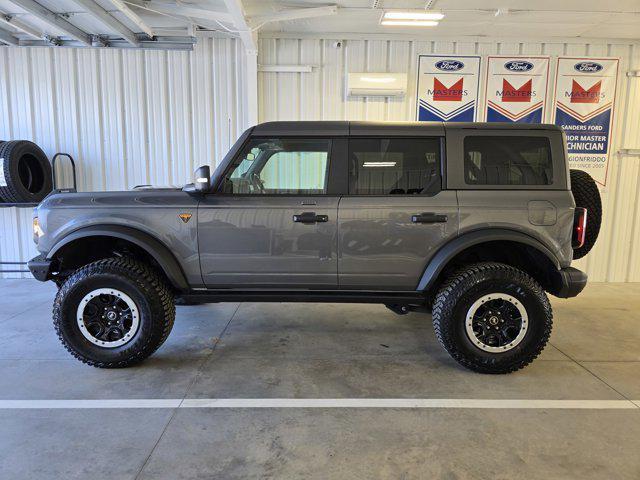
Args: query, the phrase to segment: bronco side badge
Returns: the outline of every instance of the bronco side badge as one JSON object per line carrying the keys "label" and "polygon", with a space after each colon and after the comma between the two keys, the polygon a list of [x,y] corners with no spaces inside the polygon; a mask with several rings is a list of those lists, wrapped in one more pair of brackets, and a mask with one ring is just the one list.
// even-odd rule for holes
{"label": "bronco side badge", "polygon": [[193,214],[187,213],[182,213],[177,216],[185,223],[186,223],[191,219],[192,215]]}

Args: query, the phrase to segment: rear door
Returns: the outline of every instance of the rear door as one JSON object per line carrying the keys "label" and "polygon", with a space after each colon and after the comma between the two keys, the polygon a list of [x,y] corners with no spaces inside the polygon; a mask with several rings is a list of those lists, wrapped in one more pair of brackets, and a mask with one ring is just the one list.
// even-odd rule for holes
{"label": "rear door", "polygon": [[203,282],[209,288],[318,288],[335,289],[337,285],[337,269],[336,240],[338,196],[330,182],[333,160],[346,140],[327,138],[284,138],[280,137],[260,138],[253,137],[244,147],[228,169],[220,192],[206,196],[199,206],[198,223],[198,235]]}
{"label": "rear door", "polygon": [[339,257],[339,284],[341,289],[396,290],[415,290],[430,258],[449,238],[458,234],[458,210],[456,192],[443,190],[443,136],[419,136],[405,137],[353,137],[349,140],[348,155],[349,193],[341,199],[339,207],[338,245]]}

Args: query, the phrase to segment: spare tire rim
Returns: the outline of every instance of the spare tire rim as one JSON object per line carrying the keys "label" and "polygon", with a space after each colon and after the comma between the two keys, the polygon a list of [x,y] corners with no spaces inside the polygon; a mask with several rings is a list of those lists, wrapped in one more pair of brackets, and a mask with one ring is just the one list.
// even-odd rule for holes
{"label": "spare tire rim", "polygon": [[113,288],[100,288],[92,291],[85,295],[80,302],[77,311],[77,324],[83,336],[93,344],[106,348],[113,348],[121,346],[131,341],[138,330],[140,323],[140,317],[138,308],[131,298],[123,292]]}
{"label": "spare tire rim", "polygon": [[500,293],[491,293],[481,297],[472,304],[465,317],[465,328],[469,339],[475,346],[484,351],[494,353],[501,353],[511,350],[521,343],[527,332],[529,324],[527,312],[521,302],[511,295]]}

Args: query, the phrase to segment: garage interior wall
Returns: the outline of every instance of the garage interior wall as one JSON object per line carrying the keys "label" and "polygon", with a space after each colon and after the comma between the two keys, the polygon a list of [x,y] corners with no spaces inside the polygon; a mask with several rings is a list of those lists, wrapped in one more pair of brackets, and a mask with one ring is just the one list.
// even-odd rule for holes
{"label": "garage interior wall", "polygon": [[[193,53],[96,49],[0,48],[0,139],[30,139],[42,146],[50,157],[57,151],[68,151],[78,160],[79,191],[126,189],[138,184],[182,184],[190,180],[194,166],[207,163],[215,165],[244,128],[249,114],[242,93],[246,87],[242,45],[236,39],[200,39]],[[604,221],[599,241],[587,258],[576,262],[576,266],[587,271],[591,281],[640,281],[640,209],[640,157],[617,155],[620,148],[640,148],[640,77],[626,77],[626,71],[640,69],[640,45],[631,43],[523,43],[482,40],[478,42],[386,40],[346,40],[336,49],[336,39],[261,36],[258,59],[261,65],[314,65],[312,73],[288,73],[260,72],[258,80],[259,120],[412,120],[415,116],[415,83],[417,54],[540,54],[552,56],[550,80],[554,76],[556,55],[592,56],[616,56],[621,58],[607,187],[603,191]],[[25,261],[36,254],[31,238],[31,209],[0,208],[0,261]],[[409,88],[405,98],[346,98],[347,72],[408,72]],[[551,122],[552,114],[549,100],[545,120]],[[11,278],[22,274],[4,274]]]}
{"label": "garage interior wall", "polygon": [[[621,148],[640,148],[640,77],[626,77],[627,71],[640,69],[640,45],[631,43],[526,43],[491,41],[473,42],[385,40],[346,40],[336,49],[336,39],[290,38],[277,38],[260,37],[258,61],[263,65],[314,65],[312,73],[288,73],[260,72],[259,77],[259,120],[354,120],[403,121],[415,119],[416,77],[417,55],[422,54],[523,54],[551,56],[550,86],[555,74],[555,60],[558,55],[587,56],[612,56],[621,58],[607,186],[602,190],[604,215],[600,237],[591,253],[575,263],[576,267],[586,271],[592,281],[610,281],[615,282],[640,281],[640,158],[636,156],[621,156],[616,153]],[[348,72],[391,72],[408,74],[409,83],[407,95],[403,98],[347,97],[346,80]],[[552,122],[552,101],[548,101],[545,121]],[[483,105],[482,88],[479,105]],[[551,85],[548,95],[553,95]]]}
{"label": "garage interior wall", "polygon": [[[192,181],[193,169],[202,164],[216,164],[246,127],[247,112],[242,101],[245,80],[242,43],[232,38],[201,38],[193,52],[111,49],[45,48],[0,48],[0,140],[22,139],[35,141],[51,159],[56,152],[69,152],[77,162],[78,191],[123,190],[140,184],[181,185]],[[31,232],[32,208],[0,208],[0,261],[26,261],[37,254]],[[62,186],[70,186],[70,171],[60,163],[63,171],[59,178]],[[31,275],[5,273],[4,277],[12,278]],[[22,269],[26,267],[4,265],[2,269]]]}

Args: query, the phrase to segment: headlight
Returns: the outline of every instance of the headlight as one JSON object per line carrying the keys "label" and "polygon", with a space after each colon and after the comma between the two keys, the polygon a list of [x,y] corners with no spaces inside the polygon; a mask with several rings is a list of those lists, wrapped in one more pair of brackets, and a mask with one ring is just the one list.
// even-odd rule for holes
{"label": "headlight", "polygon": [[33,239],[35,243],[38,243],[39,238],[44,235],[44,233],[39,223],[38,217],[34,217],[33,220]]}

